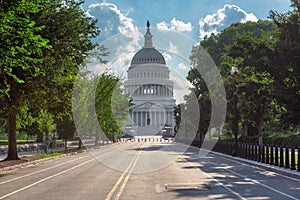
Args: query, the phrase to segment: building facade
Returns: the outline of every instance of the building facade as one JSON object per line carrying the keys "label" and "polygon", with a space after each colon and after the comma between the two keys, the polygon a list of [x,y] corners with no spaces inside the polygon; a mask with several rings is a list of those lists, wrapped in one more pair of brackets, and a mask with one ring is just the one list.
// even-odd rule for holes
{"label": "building facade", "polygon": [[132,98],[132,105],[130,108],[130,119],[126,125],[126,130],[137,136],[154,135],[173,134],[174,130],[174,116],[173,116],[175,104],[175,100],[173,97],[173,81],[170,80],[170,71],[162,54],[154,48],[152,41],[152,35],[150,31],[150,25],[148,20],[147,25],[147,31],[144,36],[145,40],[144,45],[133,57],[129,68],[127,74],[128,79],[124,82],[125,93]]}

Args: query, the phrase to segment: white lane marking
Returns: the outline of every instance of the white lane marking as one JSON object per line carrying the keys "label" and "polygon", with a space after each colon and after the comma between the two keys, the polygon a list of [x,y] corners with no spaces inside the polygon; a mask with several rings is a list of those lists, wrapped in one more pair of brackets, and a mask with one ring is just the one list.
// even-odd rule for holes
{"label": "white lane marking", "polygon": [[[7,194],[1,197],[0,196],[0,200],[15,194],[29,188],[34,186],[47,180],[55,177],[70,171],[79,167],[88,163],[97,159],[98,158],[94,158],[92,159],[87,161],[73,167],[66,170],[60,172],[56,174],[52,175],[40,180],[33,183],[24,187]],[[104,156],[113,152],[117,150],[117,149],[114,150],[101,155],[102,156]]]}
{"label": "white lane marking", "polygon": [[[290,198],[295,200],[299,200],[299,199],[290,195],[280,191],[276,189],[262,183],[254,179],[249,178],[231,170],[226,168],[221,168],[231,173],[241,177],[245,179],[244,180],[253,182],[254,183],[258,184],[273,191],[278,193],[282,195]],[[220,166],[218,164],[208,161],[210,163],[216,166]]]}
{"label": "white lane marking", "polygon": [[[0,185],[4,184],[5,183],[9,183],[9,182],[17,180],[23,178],[34,175],[35,174],[36,174],[47,171],[51,169],[53,169],[60,166],[76,161],[89,156],[91,155],[85,155],[87,156],[83,156],[66,162],[58,164],[48,168],[33,172],[32,173],[21,176],[11,179],[1,182],[0,181]],[[99,151],[93,154],[96,154],[94,155],[98,154],[103,153],[103,151]],[[109,149],[104,149],[107,150],[111,150]],[[112,150],[110,153],[113,152]]]}
{"label": "white lane marking", "polygon": [[[236,192],[232,190],[228,187],[226,186],[216,179],[212,177],[212,176],[201,170],[202,173],[214,181],[218,184],[223,187],[230,192],[235,195],[239,198],[243,200],[247,200],[247,199],[243,197],[239,194]],[[185,159],[183,158],[188,164],[197,169],[200,169]]]}
{"label": "white lane marking", "polygon": [[60,172],[56,174],[52,175],[40,180],[33,183],[24,187],[14,191],[1,197],[0,198],[1,199],[3,199],[17,193],[34,186],[47,180],[55,177],[70,171],[79,167],[95,160],[97,158],[93,158],[93,159],[87,161],[73,167],[66,170]]}
{"label": "white lane marking", "polygon": [[[67,164],[71,162],[73,162],[86,157],[90,156],[91,155],[87,155],[85,156],[80,157],[76,159],[75,159],[62,163],[56,165],[45,169],[33,172],[32,173],[21,176],[11,179],[1,182],[0,181],[0,185],[13,181],[23,178],[39,173],[47,171],[51,169],[53,169],[60,166]],[[96,154],[103,153],[103,151],[106,151],[111,150],[109,149],[105,149],[102,151],[99,151],[95,153],[94,151],[93,153],[95,157]]]}
{"label": "white lane marking", "polygon": [[52,169],[58,167],[62,165],[64,165],[68,163],[73,162],[75,161],[83,158],[88,156],[90,155],[85,155],[87,156],[78,157],[80,158],[75,159],[62,163],[53,166],[42,170],[37,171],[21,176],[11,179],[1,182],[0,181],[0,185],[3,184],[16,180],[23,178],[39,173]]}

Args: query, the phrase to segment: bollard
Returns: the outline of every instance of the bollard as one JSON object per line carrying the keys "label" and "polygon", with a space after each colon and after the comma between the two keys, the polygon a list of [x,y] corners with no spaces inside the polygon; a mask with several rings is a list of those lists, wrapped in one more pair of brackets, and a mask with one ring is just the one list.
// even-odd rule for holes
{"label": "bollard", "polygon": [[279,166],[278,161],[278,148],[279,147],[275,146],[275,161],[274,165],[277,166]]}
{"label": "bollard", "polygon": [[272,146],[271,145],[270,154],[270,165],[274,165],[274,150]]}
{"label": "bollard", "polygon": [[289,149],[287,146],[285,149],[285,168],[290,168],[289,159]]}
{"label": "bollard", "polygon": [[[295,159],[295,149],[293,146],[291,149],[291,165],[290,169],[292,170],[296,170]],[[299,160],[298,161],[299,163]]]}
{"label": "bollard", "polygon": [[281,145],[280,150],[280,162],[279,167],[284,167],[284,155],[283,148]]}
{"label": "bollard", "polygon": [[266,149],[266,156],[265,163],[268,164],[269,164],[269,147],[267,144]]}

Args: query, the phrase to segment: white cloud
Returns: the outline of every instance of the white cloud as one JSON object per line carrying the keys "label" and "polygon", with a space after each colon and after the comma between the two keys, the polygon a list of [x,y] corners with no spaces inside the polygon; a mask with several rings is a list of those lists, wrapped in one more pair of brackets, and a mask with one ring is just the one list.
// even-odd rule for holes
{"label": "white cloud", "polygon": [[164,31],[167,30],[174,30],[182,32],[188,32],[193,30],[193,27],[190,21],[186,23],[182,21],[176,20],[176,18],[174,18],[168,23],[164,21],[157,23],[157,26],[158,30]]}
{"label": "white cloud", "polygon": [[157,23],[157,27],[159,31],[160,30],[164,31],[169,30],[168,25],[165,21],[161,21],[163,22]]}
{"label": "white cloud", "polygon": [[166,52],[163,52],[162,54],[164,58],[167,63],[172,60],[172,56]]}
{"label": "white cloud", "polygon": [[177,103],[181,103],[185,102],[184,100],[184,96],[189,94],[190,92],[189,88],[193,87],[192,86],[190,82],[189,82],[183,77],[175,73],[171,73],[170,75],[170,79],[174,82],[174,95]]}
{"label": "white cloud", "polygon": [[223,29],[229,26],[233,23],[239,22],[244,23],[248,21],[258,21],[257,17],[252,13],[248,13],[239,7],[235,5],[230,5],[226,4],[223,8],[218,10],[217,13],[209,15],[201,19],[200,18],[199,24],[200,28],[199,30],[200,34],[200,38],[202,39],[206,36],[210,36],[212,34],[216,34],[220,33]]}
{"label": "white cloud", "polygon": [[171,29],[179,31],[192,31],[193,28],[191,23],[190,22],[186,23],[185,23],[182,21],[176,20],[174,17],[171,21]]}
{"label": "white cloud", "polygon": [[172,52],[170,53],[178,54],[178,47],[171,42],[170,41],[168,51]]}
{"label": "white cloud", "polygon": [[[118,9],[116,5],[111,3],[103,3],[91,4],[88,8],[87,15],[98,19],[97,25],[101,30],[100,36],[95,41],[102,44],[108,48],[109,55],[106,59],[109,61],[108,66],[112,72],[119,74],[125,74],[133,54],[136,50],[140,48],[139,40],[142,38],[142,34],[134,24],[133,19],[128,17]],[[104,65],[93,65],[99,67]]]}
{"label": "white cloud", "polygon": [[106,35],[111,36],[111,34],[121,33],[124,34],[136,30],[137,28],[133,23],[133,19],[128,17],[120,11],[116,5],[111,3],[99,3],[95,4],[91,4],[88,8],[87,13],[87,15],[98,19],[98,25],[102,31],[101,35]]}
{"label": "white cloud", "polygon": [[178,66],[178,68],[184,70],[188,70],[188,67],[183,63],[179,63]]}

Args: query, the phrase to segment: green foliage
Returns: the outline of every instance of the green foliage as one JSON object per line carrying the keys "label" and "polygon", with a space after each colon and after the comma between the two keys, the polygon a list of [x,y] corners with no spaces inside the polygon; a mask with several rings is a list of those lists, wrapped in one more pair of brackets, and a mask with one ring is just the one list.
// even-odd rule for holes
{"label": "green foliage", "polygon": [[[217,99],[222,99],[222,95],[217,92],[207,90],[207,84],[213,85],[215,79],[210,79],[210,81],[204,81],[205,76],[215,77],[209,71],[203,48],[211,55],[223,77],[224,84],[225,84],[227,100],[228,104],[227,109],[227,122],[233,130],[234,110],[234,95],[238,96],[238,109],[240,121],[244,124],[256,127],[261,132],[263,122],[268,116],[268,104],[272,101],[273,93],[273,84],[274,80],[269,71],[271,68],[271,57],[274,56],[274,45],[276,40],[277,32],[275,25],[271,22],[265,21],[251,22],[243,24],[234,24],[224,30],[221,34],[212,36],[203,40],[199,45],[194,47],[190,58],[194,68],[189,71],[187,79],[192,83],[197,94],[201,94],[201,99],[199,103],[202,113],[207,115],[201,117],[203,121],[199,124],[204,124],[208,125],[210,118],[210,106],[212,95]],[[236,74],[231,76],[230,71],[233,66],[240,71]],[[207,74],[201,76],[198,72],[198,68],[203,69],[207,69]],[[204,129],[200,132],[208,131]]]}
{"label": "green foliage", "polygon": [[55,126],[54,121],[52,114],[45,110],[41,110],[38,116],[37,121],[39,129],[44,135],[49,136],[49,134],[53,132],[56,128],[56,124]]}
{"label": "green foliage", "polygon": [[34,155],[35,157],[46,158],[58,156],[60,156],[64,154],[60,152],[54,152],[52,153],[48,153],[38,154]]}
{"label": "green foliage", "polygon": [[127,96],[124,95],[121,87],[119,78],[108,74],[103,74],[97,78],[97,88],[95,94],[95,105],[97,117],[101,128],[104,134],[109,138],[113,140],[115,139],[115,136],[120,135],[123,128],[127,120],[127,116],[129,112],[128,108],[130,103]]}
{"label": "green foliage", "polygon": [[[77,74],[84,64],[86,59],[91,55],[96,57],[103,63],[102,56],[106,55],[104,47],[93,43],[91,39],[95,37],[99,34],[99,30],[96,26],[96,21],[91,18],[86,16],[82,8],[81,8],[83,1],[59,1],[61,0],[47,1],[42,0],[36,1],[0,1],[0,102],[2,109],[8,113],[5,117],[10,119],[7,124],[10,137],[10,142],[9,159],[17,159],[16,148],[16,124],[20,131],[37,132],[37,122],[43,119],[51,119],[51,124],[55,124],[62,129],[57,131],[65,138],[70,138],[74,136],[75,132],[74,124],[71,117],[73,84],[76,79]],[[39,128],[46,132],[52,130],[50,124],[45,124],[39,123]],[[41,109],[44,113],[40,114]]]}
{"label": "green foliage", "polygon": [[40,73],[39,64],[43,61],[39,56],[45,48],[50,48],[47,40],[37,33],[46,27],[42,26],[37,26],[35,22],[31,19],[30,15],[41,10],[41,1],[37,1],[34,3],[31,1],[18,1],[18,3],[12,4],[1,2],[0,3],[5,5],[0,6],[0,49],[1,53],[0,56],[0,72],[1,76],[0,81],[0,94],[10,97],[16,88],[17,87],[25,83],[27,77],[36,76]]}
{"label": "green foliage", "polygon": [[276,56],[273,60],[274,69],[272,74],[275,78],[275,82],[277,91],[276,97],[281,105],[287,110],[283,113],[281,121],[287,126],[291,125],[295,126],[299,126],[300,124],[300,69],[299,65],[300,61],[300,54],[299,56],[300,48],[300,22],[300,4],[299,0],[291,0],[292,6],[291,4],[292,10],[284,14],[277,13],[276,11],[270,11],[270,17],[278,27],[280,31],[279,40],[276,45]]}

